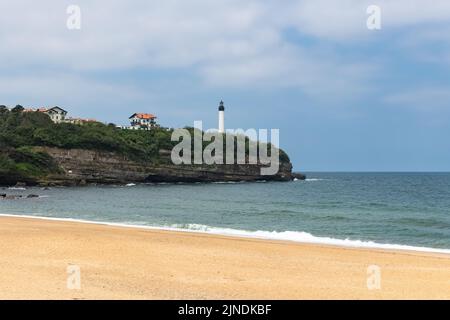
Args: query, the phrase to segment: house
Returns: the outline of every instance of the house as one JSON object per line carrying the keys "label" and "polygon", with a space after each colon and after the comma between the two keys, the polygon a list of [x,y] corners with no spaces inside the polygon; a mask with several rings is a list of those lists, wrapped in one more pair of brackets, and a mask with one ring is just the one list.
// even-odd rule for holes
{"label": "house", "polygon": [[81,125],[89,123],[93,123],[98,122],[98,121],[94,119],[90,119],[76,118],[68,117],[70,118],[66,118],[64,122],[74,124]]}
{"label": "house", "polygon": [[44,108],[40,108],[36,111],[46,113],[54,123],[58,123],[65,122],[65,118],[68,112],[61,108],[56,106],[48,109]]}
{"label": "house", "polygon": [[57,123],[66,122],[65,119],[66,119],[67,111],[59,107],[55,106],[56,107],[49,108],[41,107],[36,109],[32,108],[24,108],[23,112],[39,112],[47,114],[54,123]]}
{"label": "house", "polygon": [[139,129],[145,130],[149,130],[157,126],[156,121],[155,121],[157,117],[152,114],[142,113],[135,113],[129,117],[130,123],[131,124],[130,129],[140,130]]}
{"label": "house", "polygon": [[22,109],[22,112],[26,113],[35,112],[39,112],[48,115],[51,120],[55,123],[69,123],[73,124],[82,125],[89,123],[97,123],[100,122],[94,119],[87,118],[81,118],[67,117],[68,112],[65,110],[57,106],[48,108],[44,107],[35,108],[31,107]]}

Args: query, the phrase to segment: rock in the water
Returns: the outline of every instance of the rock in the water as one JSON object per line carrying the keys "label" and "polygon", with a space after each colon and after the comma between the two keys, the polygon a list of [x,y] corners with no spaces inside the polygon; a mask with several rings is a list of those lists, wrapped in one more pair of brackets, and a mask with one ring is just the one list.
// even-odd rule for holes
{"label": "rock in the water", "polygon": [[30,194],[26,197],[29,198],[37,198],[40,196],[35,194],[34,194]]}
{"label": "rock in the water", "polygon": [[22,195],[7,195],[3,198],[9,200],[13,200],[22,198]]}
{"label": "rock in the water", "polygon": [[292,176],[293,179],[304,180],[306,179],[306,175],[298,172],[294,172],[293,171]]}

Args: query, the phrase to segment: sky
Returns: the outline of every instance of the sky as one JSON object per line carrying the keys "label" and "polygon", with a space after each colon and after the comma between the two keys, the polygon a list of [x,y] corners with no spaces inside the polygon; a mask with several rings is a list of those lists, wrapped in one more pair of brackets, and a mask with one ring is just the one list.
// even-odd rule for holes
{"label": "sky", "polygon": [[[118,1],[44,0],[39,1],[1,0],[0,8],[0,104],[31,107],[59,105],[69,111],[70,115],[126,125],[128,117],[136,111],[157,114],[160,125],[171,127],[193,126],[194,121],[202,120],[204,128],[217,128],[217,106],[222,98],[225,103],[226,128],[280,129],[280,146],[289,154],[296,171],[450,171],[450,1],[446,0],[295,0],[213,0]],[[381,30],[368,30],[368,5],[377,5],[381,11]],[[77,5],[80,9],[80,29],[68,29],[68,5]]]}

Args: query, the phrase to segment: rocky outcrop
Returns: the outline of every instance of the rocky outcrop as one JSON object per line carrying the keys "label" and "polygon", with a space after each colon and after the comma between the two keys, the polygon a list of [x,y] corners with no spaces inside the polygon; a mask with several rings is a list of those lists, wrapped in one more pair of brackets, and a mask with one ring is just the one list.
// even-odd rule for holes
{"label": "rocky outcrop", "polygon": [[205,182],[228,181],[254,181],[258,180],[277,181],[288,181],[293,179],[291,162],[281,163],[279,172],[275,175],[265,176],[260,174],[261,165],[173,165],[166,159],[162,159],[161,163],[143,163],[132,161],[115,153],[80,149],[64,149],[44,147],[39,147],[39,151],[43,151],[49,154],[60,168],[60,173],[47,175],[41,178],[37,179],[36,183],[43,185],[74,185],[97,184],[122,184],[134,182]]}
{"label": "rocky outcrop", "polygon": [[298,172],[293,172],[291,175],[293,179],[304,180],[306,179],[306,175]]}
{"label": "rocky outcrop", "polygon": [[24,198],[29,199],[35,198],[39,198],[39,195],[35,194],[29,194],[26,196],[15,194],[9,195],[5,193],[1,193],[0,196],[0,200],[15,200]]}

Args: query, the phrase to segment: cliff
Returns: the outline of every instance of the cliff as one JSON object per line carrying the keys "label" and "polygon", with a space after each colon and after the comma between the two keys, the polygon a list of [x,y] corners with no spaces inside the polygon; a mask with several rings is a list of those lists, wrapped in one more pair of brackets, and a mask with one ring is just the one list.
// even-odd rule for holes
{"label": "cliff", "polygon": [[46,147],[36,147],[35,150],[50,155],[59,168],[58,173],[51,173],[33,180],[24,181],[29,184],[50,185],[73,185],[96,184],[117,184],[153,182],[205,182],[228,181],[254,181],[258,180],[275,181],[288,181],[293,179],[292,172],[292,165],[288,163],[282,163],[278,174],[271,176],[260,176],[260,165],[179,165],[142,163],[130,160],[125,157],[112,152],[98,151],[79,149],[65,149]]}
{"label": "cliff", "polygon": [[[24,183],[30,185],[72,185],[95,184],[113,184],[151,182],[197,182],[269,180],[284,181],[293,180],[291,163],[288,156],[283,150],[279,149],[280,169],[276,175],[266,176],[261,175],[261,165],[173,165],[170,156],[170,151],[180,142],[172,140],[173,129],[163,128],[155,128],[151,130],[123,130],[112,124],[91,123],[82,125],[66,123],[55,124],[44,114],[37,112],[23,112],[19,110],[10,111],[0,107],[0,185],[13,185],[17,183]],[[250,141],[246,138],[246,155],[248,158]],[[194,128],[187,128],[191,137],[196,132]],[[203,141],[203,148],[208,147],[208,142]],[[238,136],[232,136],[236,140]]]}

